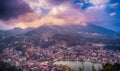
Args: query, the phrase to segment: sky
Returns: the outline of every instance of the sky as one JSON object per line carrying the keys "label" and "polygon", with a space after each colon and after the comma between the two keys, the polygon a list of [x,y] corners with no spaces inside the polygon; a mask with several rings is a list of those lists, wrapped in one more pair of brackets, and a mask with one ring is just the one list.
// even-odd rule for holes
{"label": "sky", "polygon": [[11,29],[17,27],[24,28],[22,29],[29,27],[38,27],[44,25],[57,25],[61,26],[78,24],[84,26],[85,26],[88,24],[95,24],[109,29],[113,30],[117,32],[120,32],[119,28],[120,26],[120,0],[0,0],[0,29]]}

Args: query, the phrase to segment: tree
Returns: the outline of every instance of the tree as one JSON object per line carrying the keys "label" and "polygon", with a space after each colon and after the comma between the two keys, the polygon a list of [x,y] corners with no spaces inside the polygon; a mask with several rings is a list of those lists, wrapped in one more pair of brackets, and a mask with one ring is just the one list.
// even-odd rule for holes
{"label": "tree", "polygon": [[106,64],[104,65],[102,70],[99,71],[120,71],[120,64],[118,63],[113,64],[115,65],[110,64]]}
{"label": "tree", "polygon": [[21,71],[21,70],[16,68],[16,67],[11,65],[8,63],[0,61],[0,71]]}
{"label": "tree", "polygon": [[106,67],[101,71],[115,71],[115,69],[110,65]]}
{"label": "tree", "polygon": [[84,66],[82,61],[82,66],[81,71],[84,71]]}
{"label": "tree", "polygon": [[92,67],[92,71],[96,71],[93,63]]}
{"label": "tree", "polygon": [[79,67],[79,71],[82,71],[81,67]]}

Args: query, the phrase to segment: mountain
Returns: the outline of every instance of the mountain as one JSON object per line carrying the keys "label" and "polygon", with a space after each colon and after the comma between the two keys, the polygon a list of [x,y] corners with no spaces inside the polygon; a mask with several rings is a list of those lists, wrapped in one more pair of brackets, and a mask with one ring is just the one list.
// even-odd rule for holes
{"label": "mountain", "polygon": [[41,26],[33,30],[26,33],[24,34],[27,36],[38,35],[39,37],[39,35],[48,33],[52,35],[59,34],[72,34],[77,33],[83,36],[88,37],[99,37],[104,38],[102,37],[108,38],[112,38],[110,37],[115,38],[118,36],[117,33],[111,30],[106,29],[102,27],[96,26],[98,25],[89,24],[86,26],[77,25],[73,25],[59,26],[51,26],[47,25]]}
{"label": "mountain", "polygon": [[18,34],[23,34],[30,31],[34,29],[33,27],[29,27],[25,29],[23,29],[16,27],[16,28],[9,30],[11,32],[15,34],[15,35]]}
{"label": "mountain", "polygon": [[93,24],[89,24],[85,26],[77,25],[71,25],[59,26],[53,25],[55,26],[51,25],[53,26],[48,25],[44,25],[37,28],[33,28],[31,27],[24,29],[19,28],[15,28],[10,30],[0,30],[0,35],[19,35],[32,36],[34,35],[39,36],[43,34],[49,34],[53,35],[60,34],[76,34],[76,33],[82,36],[86,37],[101,38],[120,38],[119,36],[120,36],[119,34],[113,31],[99,26]]}
{"label": "mountain", "polygon": [[0,35],[4,35],[2,36],[7,35],[11,35],[13,33],[7,30],[0,30]]}
{"label": "mountain", "polygon": [[15,28],[14,28],[10,30],[9,31],[15,34],[19,34],[23,32],[23,29],[17,27]]}
{"label": "mountain", "polygon": [[20,35],[30,31],[34,29],[33,27],[29,27],[25,29],[22,29],[17,27],[15,28],[14,28],[10,30],[0,30],[0,35],[11,35],[9,36],[13,35],[12,36],[16,35]]}
{"label": "mountain", "polygon": [[98,25],[105,28],[110,29],[120,34],[120,28],[119,30],[120,26],[120,23],[116,23],[112,22],[114,23],[108,23],[100,24],[96,24]]}

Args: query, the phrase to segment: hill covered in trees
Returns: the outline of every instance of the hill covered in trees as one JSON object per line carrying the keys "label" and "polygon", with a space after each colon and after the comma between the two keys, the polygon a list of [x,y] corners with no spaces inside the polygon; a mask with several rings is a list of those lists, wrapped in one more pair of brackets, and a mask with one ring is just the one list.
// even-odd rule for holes
{"label": "hill covered in trees", "polygon": [[11,64],[4,62],[0,60],[0,71],[23,71],[20,69],[16,68],[16,67],[11,65]]}

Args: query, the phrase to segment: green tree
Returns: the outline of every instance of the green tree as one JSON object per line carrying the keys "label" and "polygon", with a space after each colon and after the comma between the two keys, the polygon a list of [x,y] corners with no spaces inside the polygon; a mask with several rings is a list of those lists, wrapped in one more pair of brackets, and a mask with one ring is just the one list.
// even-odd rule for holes
{"label": "green tree", "polygon": [[81,71],[84,71],[84,65],[82,61],[82,66]]}
{"label": "green tree", "polygon": [[92,67],[92,71],[96,71],[93,63]]}
{"label": "green tree", "polygon": [[107,66],[100,71],[116,71],[112,65],[109,65]]}
{"label": "green tree", "polygon": [[81,67],[79,67],[79,71],[82,71]]}
{"label": "green tree", "polygon": [[21,70],[16,68],[16,67],[11,65],[8,63],[0,61],[0,71],[21,71]]}

